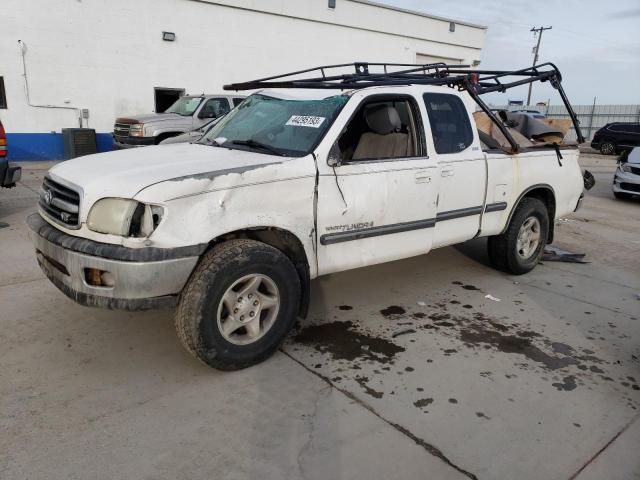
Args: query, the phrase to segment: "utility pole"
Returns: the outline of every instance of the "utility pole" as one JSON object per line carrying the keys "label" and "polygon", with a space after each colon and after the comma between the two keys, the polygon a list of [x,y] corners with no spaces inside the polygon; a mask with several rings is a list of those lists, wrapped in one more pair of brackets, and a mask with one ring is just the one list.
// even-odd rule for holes
{"label": "utility pole", "polygon": [[[542,35],[543,31],[552,29],[552,26],[546,27],[542,27],[536,28],[534,27],[529,31],[534,32],[534,37],[537,33],[538,39],[536,47],[534,49],[534,55],[533,66],[536,66],[539,56],[538,56]],[[531,99],[532,87],[532,83],[529,83],[528,96],[526,105],[529,106]]]}

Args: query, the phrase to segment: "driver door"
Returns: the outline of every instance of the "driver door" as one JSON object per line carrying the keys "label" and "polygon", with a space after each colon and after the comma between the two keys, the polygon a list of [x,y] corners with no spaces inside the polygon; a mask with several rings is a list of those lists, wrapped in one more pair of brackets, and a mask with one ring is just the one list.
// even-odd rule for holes
{"label": "driver door", "polygon": [[437,162],[427,156],[421,118],[424,111],[412,95],[371,95],[363,100],[351,115],[350,119],[332,150],[330,157],[340,156],[340,164],[333,167],[327,163],[327,158],[318,160],[319,171],[317,217],[318,241],[317,250],[319,275],[410,257],[430,251],[435,222],[439,175]]}

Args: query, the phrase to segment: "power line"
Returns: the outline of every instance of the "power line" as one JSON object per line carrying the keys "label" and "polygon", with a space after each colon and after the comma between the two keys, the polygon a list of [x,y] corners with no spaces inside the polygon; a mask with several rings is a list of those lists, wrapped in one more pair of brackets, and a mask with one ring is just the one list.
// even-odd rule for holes
{"label": "power line", "polygon": [[[538,33],[538,39],[536,47],[534,47],[534,54],[533,67],[538,63],[539,54],[538,56],[542,35],[544,31],[552,29],[552,26],[546,27],[542,27],[536,28],[534,27],[529,31],[534,32],[534,36]],[[527,101],[526,105],[530,104],[532,89],[532,83],[529,84]]]}

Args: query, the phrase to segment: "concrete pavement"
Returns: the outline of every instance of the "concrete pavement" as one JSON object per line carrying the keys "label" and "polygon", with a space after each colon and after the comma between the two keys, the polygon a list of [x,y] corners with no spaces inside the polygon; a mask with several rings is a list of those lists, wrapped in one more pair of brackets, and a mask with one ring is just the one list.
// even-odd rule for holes
{"label": "concrete pavement", "polygon": [[0,191],[0,239],[0,412],[0,478],[227,478],[232,479],[337,478],[640,479],[640,386],[640,236],[640,202],[615,201],[609,190],[614,160],[598,156],[585,156],[583,160],[595,174],[598,184],[587,196],[582,210],[557,225],[556,246],[586,254],[590,264],[546,263],[527,276],[513,277],[488,268],[482,240],[440,250],[421,257],[329,276],[314,281],[310,316],[291,335],[279,353],[265,363],[240,372],[222,373],[203,367],[182,350],[173,332],[171,311],[128,313],[89,309],[73,304],[39,273],[23,220],[34,208],[36,193],[47,164],[24,164],[23,182],[15,189]]}

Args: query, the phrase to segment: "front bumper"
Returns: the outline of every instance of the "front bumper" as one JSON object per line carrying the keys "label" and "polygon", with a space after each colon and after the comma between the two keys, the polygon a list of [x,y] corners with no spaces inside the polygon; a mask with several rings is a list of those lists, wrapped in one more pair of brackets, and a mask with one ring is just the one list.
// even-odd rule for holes
{"label": "front bumper", "polygon": [[155,137],[118,137],[113,134],[113,146],[114,150],[118,150],[154,145],[155,143]]}
{"label": "front bumper", "polygon": [[[199,258],[200,247],[188,247],[184,249],[134,249],[100,243],[68,235],[56,229],[43,220],[38,213],[27,217],[27,223],[31,230],[30,235],[35,246],[37,259],[42,270],[52,283],[71,299],[83,305],[113,309],[142,310],[171,306],[177,304],[177,296],[185,285]],[[113,287],[93,286],[87,283],[85,269],[96,269],[110,272],[114,280]],[[88,252],[103,252],[109,257],[88,254]]]}
{"label": "front bumper", "polygon": [[625,193],[637,195],[640,195],[640,175],[632,174],[634,173],[622,172],[622,174],[619,170],[615,172],[612,188],[614,192],[621,193]]}

